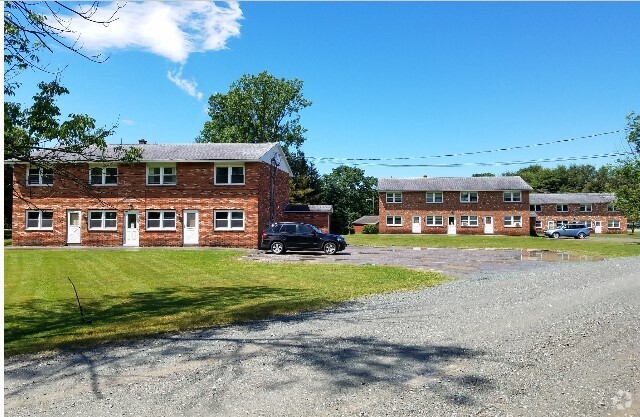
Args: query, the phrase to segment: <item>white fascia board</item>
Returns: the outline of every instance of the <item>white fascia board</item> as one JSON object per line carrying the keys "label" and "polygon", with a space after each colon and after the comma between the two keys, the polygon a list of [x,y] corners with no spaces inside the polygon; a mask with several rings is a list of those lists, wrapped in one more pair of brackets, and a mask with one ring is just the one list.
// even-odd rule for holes
{"label": "white fascia board", "polygon": [[293,177],[292,171],[289,165],[285,154],[282,148],[279,143],[275,143],[273,147],[263,155],[260,159],[260,161],[265,163],[270,164],[273,157],[275,157],[277,162],[277,168],[283,171],[289,175],[289,177]]}

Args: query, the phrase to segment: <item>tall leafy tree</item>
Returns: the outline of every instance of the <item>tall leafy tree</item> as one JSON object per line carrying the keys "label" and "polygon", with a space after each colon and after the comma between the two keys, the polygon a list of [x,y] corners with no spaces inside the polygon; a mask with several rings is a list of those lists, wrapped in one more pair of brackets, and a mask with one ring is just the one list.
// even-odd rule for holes
{"label": "tall leafy tree", "polygon": [[340,233],[349,233],[351,222],[364,215],[373,214],[371,200],[373,197],[375,203],[378,197],[377,190],[377,178],[365,175],[364,169],[342,165],[332,170],[329,174],[322,175],[322,189],[321,198],[324,203],[333,205],[334,209],[331,219],[331,228],[333,232]]}
{"label": "tall leafy tree", "polygon": [[633,233],[637,224],[640,223],[640,115],[631,112],[627,117],[626,138],[630,149],[630,153],[628,157],[619,161],[613,170],[612,190],[616,193],[616,205],[625,215],[629,221],[633,223],[632,228]]}
{"label": "tall leafy tree", "polygon": [[228,93],[218,93],[211,95],[208,101],[210,120],[206,121],[196,141],[202,143],[254,143],[279,142],[284,150],[295,177],[290,182],[292,201],[311,203],[318,196],[318,174],[313,164],[308,161],[300,148],[304,142],[306,129],[301,125],[299,112],[313,104],[303,96],[303,81],[296,78],[292,79],[278,78],[264,71],[256,75],[246,74],[231,84]]}

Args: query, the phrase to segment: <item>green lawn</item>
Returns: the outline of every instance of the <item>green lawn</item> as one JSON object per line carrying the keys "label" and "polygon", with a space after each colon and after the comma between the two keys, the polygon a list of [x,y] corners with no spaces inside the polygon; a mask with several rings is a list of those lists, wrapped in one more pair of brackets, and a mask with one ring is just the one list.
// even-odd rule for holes
{"label": "green lawn", "polygon": [[[275,264],[240,261],[238,251],[209,251],[167,250],[109,251],[5,250],[5,354],[9,355],[74,346],[87,346],[107,341],[120,340],[161,333],[228,324],[324,307],[346,300],[374,293],[414,289],[435,284],[448,279],[440,274],[421,272],[395,267],[354,266],[334,264]],[[85,316],[92,320],[92,324],[82,323],[73,289],[69,277],[77,288]]]}
{"label": "green lawn", "polygon": [[12,239],[4,239],[4,246],[11,246],[12,244]]}
{"label": "green lawn", "polygon": [[640,240],[633,242],[622,242],[615,239],[605,240],[593,240],[588,238],[583,240],[571,239],[551,239],[540,237],[518,236],[501,236],[429,235],[375,235],[356,234],[346,236],[347,243],[351,245],[380,246],[438,247],[461,248],[489,248],[550,250],[605,257],[617,257],[640,256]]}

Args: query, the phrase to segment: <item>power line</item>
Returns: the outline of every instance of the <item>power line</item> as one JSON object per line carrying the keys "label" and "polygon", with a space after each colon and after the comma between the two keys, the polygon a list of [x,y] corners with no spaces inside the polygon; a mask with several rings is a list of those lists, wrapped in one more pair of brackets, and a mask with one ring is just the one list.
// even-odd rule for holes
{"label": "power line", "polygon": [[[586,139],[623,132],[625,130],[621,129],[614,131],[599,133],[566,139],[545,142],[534,144],[500,148],[489,150],[474,151],[458,153],[426,156],[406,157],[369,158],[347,158],[325,157],[313,157],[309,156],[308,159],[324,163],[352,162],[369,161],[390,161],[411,160],[415,160],[433,158],[455,157],[507,151],[530,148],[554,144],[571,142],[578,140]],[[409,166],[442,166],[440,165],[406,165]],[[391,165],[394,166],[402,166],[400,165]]]}
{"label": "power line", "polygon": [[[523,165],[529,165],[548,162],[560,162],[584,160],[604,158],[627,155],[631,152],[618,152],[613,153],[590,155],[569,157],[551,158],[539,159],[535,160],[517,161],[489,162],[456,163],[444,164],[399,164],[377,163],[351,163],[352,166],[367,166],[394,167],[423,167],[444,168],[448,168],[472,166],[483,166],[487,167],[496,166]],[[338,161],[326,161],[336,164],[340,164]]]}

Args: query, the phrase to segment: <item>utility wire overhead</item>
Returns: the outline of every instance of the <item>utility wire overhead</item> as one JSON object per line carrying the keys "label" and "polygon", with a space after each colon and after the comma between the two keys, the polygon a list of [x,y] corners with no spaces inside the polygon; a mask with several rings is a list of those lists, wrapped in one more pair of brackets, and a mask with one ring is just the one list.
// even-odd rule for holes
{"label": "utility wire overhead", "polygon": [[[514,150],[530,148],[555,144],[571,142],[573,141],[592,138],[619,133],[624,131],[624,129],[620,129],[614,131],[599,133],[577,137],[533,144],[500,148],[489,150],[473,151],[458,153],[426,156],[404,157],[370,158],[347,158],[325,157],[308,157],[308,159],[324,163],[360,162],[365,161],[389,161],[416,160],[432,158],[436,158],[455,157],[488,153],[500,152]],[[439,165],[396,165],[372,164],[369,166],[414,166],[419,167],[424,166],[439,167],[437,166],[445,167],[449,164]],[[461,165],[450,165],[453,166],[463,166]],[[613,154],[608,156],[617,156]],[[506,164],[504,163],[495,163],[497,164]],[[361,166],[366,164],[357,164]],[[590,159],[585,157],[584,159]]]}

